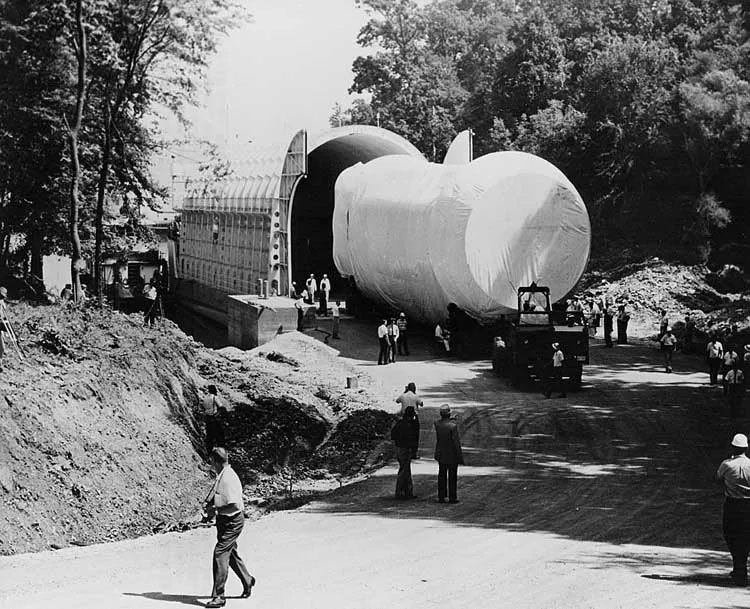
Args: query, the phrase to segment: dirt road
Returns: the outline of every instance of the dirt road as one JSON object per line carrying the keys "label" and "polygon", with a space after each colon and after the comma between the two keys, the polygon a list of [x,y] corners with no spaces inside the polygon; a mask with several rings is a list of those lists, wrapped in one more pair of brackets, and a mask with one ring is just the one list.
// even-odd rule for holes
{"label": "dirt road", "polygon": [[[517,391],[492,375],[488,363],[443,361],[435,356],[426,340],[413,339],[412,356],[389,366],[373,366],[372,328],[345,324],[341,350],[375,378],[390,401],[408,381],[416,382],[428,406],[422,413],[423,458],[414,464],[416,501],[393,501],[395,467],[386,467],[372,476],[293,512],[277,513],[247,525],[240,547],[259,582],[251,601],[229,599],[228,605],[280,609],[323,608],[448,607],[579,608],[586,607],[729,608],[747,606],[749,591],[726,586],[729,563],[720,535],[721,494],[710,478],[735,427],[726,417],[720,391],[709,387],[699,360],[677,356],[673,375],[661,372],[659,353],[641,344],[607,350],[596,342],[584,389],[565,398],[544,399],[537,391]],[[202,530],[106,545],[0,559],[0,607],[152,608],[202,604],[210,587],[210,556],[214,532]],[[459,415],[468,464],[459,471],[459,505],[436,504],[430,426],[439,404],[448,401]],[[230,579],[228,594],[239,594],[239,582]]]}

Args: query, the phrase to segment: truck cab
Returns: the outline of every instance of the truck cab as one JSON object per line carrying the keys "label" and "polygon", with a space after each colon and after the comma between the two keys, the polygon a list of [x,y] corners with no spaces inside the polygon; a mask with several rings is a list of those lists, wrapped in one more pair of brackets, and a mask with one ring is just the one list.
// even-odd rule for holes
{"label": "truck cab", "polygon": [[552,309],[549,288],[534,285],[518,288],[518,311],[508,319],[494,341],[493,352],[493,367],[497,373],[509,375],[514,384],[520,385],[528,380],[542,380],[548,375],[553,353],[552,344],[558,342],[564,354],[563,376],[573,388],[579,387],[582,379],[583,365],[589,363],[589,341],[588,329],[582,312]]}

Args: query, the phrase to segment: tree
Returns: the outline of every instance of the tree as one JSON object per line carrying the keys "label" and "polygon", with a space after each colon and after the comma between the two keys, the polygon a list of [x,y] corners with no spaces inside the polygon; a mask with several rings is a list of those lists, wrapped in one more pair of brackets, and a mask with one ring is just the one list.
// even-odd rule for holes
{"label": "tree", "polygon": [[78,139],[82,127],[85,96],[87,81],[87,35],[84,27],[83,16],[82,0],[75,0],[75,33],[71,38],[77,64],[76,97],[75,109],[72,124],[68,123],[68,135],[71,157],[70,217],[70,236],[72,252],[71,267],[71,275],[74,301],[78,301],[81,295],[80,272],[83,268],[83,263],[79,230],[79,193],[81,174]]}

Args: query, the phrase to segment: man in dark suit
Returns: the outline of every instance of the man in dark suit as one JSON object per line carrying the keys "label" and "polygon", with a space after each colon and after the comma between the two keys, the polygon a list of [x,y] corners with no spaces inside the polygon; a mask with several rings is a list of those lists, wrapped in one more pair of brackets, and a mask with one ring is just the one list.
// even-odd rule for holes
{"label": "man in dark suit", "polygon": [[446,493],[450,503],[457,503],[457,477],[458,465],[463,465],[464,463],[457,423],[451,419],[451,412],[449,404],[443,404],[440,408],[440,419],[435,422],[436,439],[435,458],[439,463],[438,480],[438,499],[439,503],[445,503]]}

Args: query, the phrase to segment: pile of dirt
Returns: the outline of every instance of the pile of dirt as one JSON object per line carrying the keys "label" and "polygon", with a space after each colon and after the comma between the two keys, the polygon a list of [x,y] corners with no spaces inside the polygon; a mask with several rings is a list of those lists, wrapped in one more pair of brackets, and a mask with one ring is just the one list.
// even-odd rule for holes
{"label": "pile of dirt", "polygon": [[[310,481],[323,478],[334,481],[375,467],[391,456],[389,433],[394,421],[393,416],[381,410],[380,400],[369,377],[363,375],[352,365],[342,361],[335,350],[304,334],[290,333],[279,336],[272,342],[248,352],[229,347],[215,353],[203,351],[199,365],[202,376],[217,385],[229,404],[226,412],[221,414],[227,446],[232,453],[234,466],[246,482],[248,496],[287,494],[290,485],[306,487]],[[357,378],[357,388],[347,388],[347,379]]]}
{"label": "pile of dirt", "polygon": [[221,414],[232,461],[244,481],[249,516],[258,504],[267,504],[276,497],[288,498],[290,488],[338,486],[343,475],[355,474],[389,455],[379,448],[392,424],[390,414],[360,415],[380,408],[368,378],[359,377],[360,389],[346,389],[347,377],[357,377],[355,368],[338,360],[336,352],[316,340],[297,333],[282,336],[262,349],[246,352],[230,348],[217,352],[197,344],[168,320],[154,328],[143,328],[142,316],[97,309],[10,303],[9,312],[26,355],[22,361],[12,350],[4,358],[0,381],[0,555],[120,539],[196,526],[203,496],[210,487],[201,406],[207,384],[215,384],[227,407]]}
{"label": "pile of dirt", "polygon": [[125,538],[176,527],[194,514],[208,481],[199,451],[200,431],[192,412],[198,391],[193,373],[198,346],[166,321],[163,330],[144,330],[140,318],[90,308],[82,310],[69,307],[10,304],[9,314],[26,356],[22,361],[12,349],[5,355],[0,381],[0,481],[0,555]]}
{"label": "pile of dirt", "polygon": [[[618,302],[626,302],[631,312],[630,330],[636,336],[651,338],[658,332],[660,308],[666,310],[671,323],[679,330],[686,315],[690,314],[696,322],[697,331],[707,334],[714,330],[726,335],[734,325],[740,333],[750,330],[750,293],[745,282],[731,272],[711,273],[706,267],[671,264],[654,258],[638,264],[629,264],[603,272],[591,271],[584,276],[579,287],[581,294],[601,293]],[[725,291],[729,289],[741,289],[738,292]]]}

